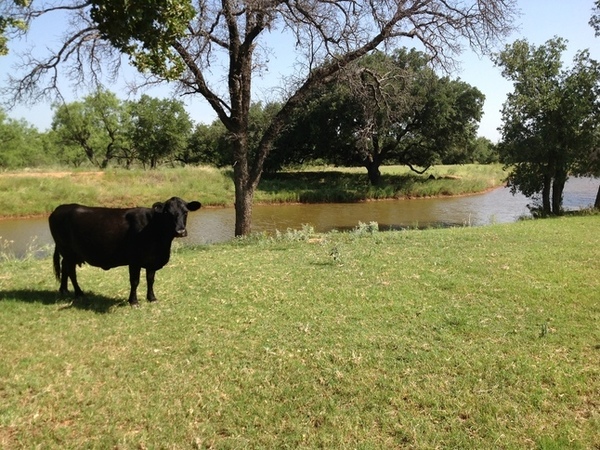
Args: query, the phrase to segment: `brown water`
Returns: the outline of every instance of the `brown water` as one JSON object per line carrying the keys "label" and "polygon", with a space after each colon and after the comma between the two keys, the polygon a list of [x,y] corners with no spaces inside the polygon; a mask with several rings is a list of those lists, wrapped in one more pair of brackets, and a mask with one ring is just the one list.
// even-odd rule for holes
{"label": "brown water", "polygon": [[[532,201],[523,196],[510,194],[509,189],[501,188],[483,194],[460,197],[382,201],[347,204],[255,205],[253,212],[253,231],[272,233],[276,230],[299,229],[305,224],[311,225],[318,232],[325,232],[335,229],[342,230],[355,228],[360,223],[378,222],[380,230],[395,229],[407,227],[444,226],[477,226],[499,223],[513,222],[529,213],[526,205]],[[48,246],[52,244],[46,218],[0,220],[0,252],[13,254],[19,257],[34,250],[41,255],[48,254]],[[231,239],[234,234],[234,208],[207,208],[190,214],[188,220],[188,237],[183,241],[192,244],[201,244],[222,242]],[[587,178],[570,179],[565,189],[564,202],[565,209],[578,209],[591,206],[594,202],[600,180]]]}

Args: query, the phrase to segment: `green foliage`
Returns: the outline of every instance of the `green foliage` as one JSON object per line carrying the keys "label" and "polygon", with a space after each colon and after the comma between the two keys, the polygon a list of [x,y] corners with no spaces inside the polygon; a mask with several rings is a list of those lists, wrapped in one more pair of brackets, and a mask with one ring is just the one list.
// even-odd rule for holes
{"label": "green foliage", "polygon": [[201,124],[196,125],[192,131],[185,151],[180,154],[180,161],[186,164],[205,164],[219,167],[223,167],[229,165],[231,160],[231,152],[227,145],[227,136],[228,132],[220,121],[214,121],[211,125]]}
{"label": "green foliage", "polygon": [[27,22],[22,18],[25,8],[29,6],[31,0],[5,0],[0,3],[0,56],[8,54],[8,44],[9,36],[15,33],[23,32],[27,30]]}
{"label": "green foliage", "polygon": [[28,167],[39,167],[49,164],[53,161],[52,150],[45,136],[23,120],[8,119],[6,115],[0,108],[0,168],[5,169],[10,169]]}
{"label": "green foliage", "polygon": [[3,400],[0,409],[0,445],[4,448],[344,448],[479,449],[568,448],[593,449],[600,446],[599,305],[598,257],[600,216],[533,221],[485,227],[364,234],[336,233],[305,240],[269,240],[178,249],[157,276],[156,288],[160,301],[134,310],[127,305],[128,275],[126,267],[107,271],[83,265],[78,274],[87,296],[79,301],[58,295],[50,259],[0,262],[0,382]]}
{"label": "green foliage", "polygon": [[170,99],[158,99],[143,95],[138,101],[126,102],[119,100],[113,92],[100,91],[86,97],[82,101],[56,106],[51,139],[60,146],[59,157],[61,162],[80,166],[85,158],[93,165],[99,168],[106,168],[110,164],[129,167],[140,161],[144,166],[155,168],[158,164],[175,160],[186,161],[192,123],[181,101]]}
{"label": "green foliage", "polygon": [[148,72],[169,80],[177,79],[183,72],[185,64],[174,51],[172,47],[176,40],[185,35],[189,24],[196,12],[190,0],[92,0],[91,17],[96,23],[104,39],[110,40],[111,44],[130,57],[133,64],[142,72]]}
{"label": "green foliage", "polygon": [[571,68],[563,70],[561,56],[567,47],[564,39],[556,38],[537,48],[523,40],[516,42],[497,55],[496,64],[503,68],[503,75],[514,83],[514,92],[509,95],[503,107],[502,141],[499,147],[503,161],[511,168],[509,180],[514,190],[518,190],[531,197],[541,194],[541,208],[544,214],[561,214],[563,188],[569,174],[594,175],[600,174],[600,156],[597,149],[600,144],[600,136],[597,131],[600,123],[600,64],[589,57],[589,52],[581,51],[575,57]]}
{"label": "green foliage", "polygon": [[600,37],[600,0],[596,0],[594,4],[593,11],[593,13],[590,19],[589,23],[591,27],[595,30],[596,37]]}
{"label": "green foliage", "polygon": [[484,97],[479,90],[459,80],[438,77],[428,66],[428,60],[424,54],[415,50],[401,49],[390,55],[378,51],[365,56],[336,79],[316,92],[302,109],[296,112],[291,125],[276,142],[272,154],[276,166],[318,158],[322,158],[329,163],[344,165],[361,165],[367,168],[371,182],[377,184],[380,178],[379,167],[383,164],[401,164],[426,168],[437,163],[463,163],[471,160],[478,121],[481,116]]}
{"label": "green foliage", "polygon": [[[234,149],[231,132],[227,130],[220,120],[215,120],[209,125],[200,124],[196,126],[190,138],[188,146],[182,159],[186,162],[193,162],[214,165],[218,167],[232,166],[234,160],[233,153]],[[279,112],[281,105],[276,102],[266,103],[256,102],[251,104],[248,115],[248,147],[251,154],[256,153],[265,132],[274,116]],[[281,167],[270,157],[265,166],[266,170],[275,170]],[[280,154],[285,154],[289,151],[293,152],[297,149],[293,147]]]}
{"label": "green foliage", "polygon": [[[58,142],[68,148],[79,147],[90,163],[99,168],[106,168],[111,161],[118,158],[124,158],[128,151],[129,142],[126,135],[129,125],[129,115],[123,103],[111,92],[100,90],[95,93],[87,96],[81,101],[55,106],[55,110],[52,127]],[[76,166],[80,161],[74,158],[70,158]]]}
{"label": "green foliage", "polygon": [[138,159],[145,165],[155,169],[160,161],[167,159],[181,159],[177,157],[186,151],[192,127],[192,122],[182,103],[172,99],[158,99],[143,95],[139,100],[131,105],[132,124],[130,135],[131,142]]}

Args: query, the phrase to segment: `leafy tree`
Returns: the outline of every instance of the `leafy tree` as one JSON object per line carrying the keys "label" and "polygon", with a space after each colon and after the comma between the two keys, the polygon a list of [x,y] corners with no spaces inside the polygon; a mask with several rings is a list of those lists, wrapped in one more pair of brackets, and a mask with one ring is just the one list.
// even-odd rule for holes
{"label": "leafy tree", "polygon": [[51,129],[45,133],[45,142],[47,146],[54,155],[57,162],[62,165],[71,165],[75,167],[79,167],[85,164],[89,161],[85,154],[82,150],[81,146],[76,144],[67,142],[54,130]]}
{"label": "leafy tree", "polygon": [[503,76],[514,82],[514,92],[510,93],[503,107],[502,139],[499,148],[504,162],[512,168],[509,180],[514,191],[518,190],[530,198],[541,194],[541,210],[544,215],[561,214],[562,201],[564,186],[569,174],[599,174],[598,153],[598,126],[600,122],[600,65],[589,57],[589,51],[580,51],[574,58],[572,68],[563,69],[561,58],[567,44],[562,38],[553,38],[537,48],[524,40],[517,41],[496,56],[496,64],[503,68]]}
{"label": "leafy tree", "polygon": [[600,37],[600,0],[596,0],[592,11],[592,15],[590,19],[589,23],[592,28],[594,28],[596,37]]}
{"label": "leafy tree", "polygon": [[[234,149],[228,132],[221,121],[217,119],[210,125],[201,124],[196,126],[190,139],[187,151],[187,160],[184,162],[198,162],[223,167],[229,165],[232,158]],[[282,106],[278,103],[268,103],[256,102],[251,105],[249,112],[249,139],[251,148],[256,148],[266,128],[273,117]]]}
{"label": "leafy tree", "polygon": [[274,172],[284,167],[312,161],[323,161],[327,163],[339,165],[352,164],[356,163],[353,157],[355,146],[356,137],[353,133],[360,116],[355,112],[360,110],[361,106],[350,94],[346,83],[332,82],[314,90],[310,97],[305,101],[303,107],[295,110],[274,143],[274,147],[265,165],[265,171]]}
{"label": "leafy tree", "polygon": [[0,56],[8,54],[8,49],[7,44],[10,36],[21,33],[26,31],[27,27],[26,22],[21,17],[23,11],[29,4],[31,0],[5,0],[0,3]]}
{"label": "leafy tree", "polygon": [[[596,0],[594,6],[592,15],[589,24],[594,28],[596,37],[600,37],[600,0]],[[597,147],[595,151],[593,160],[596,164],[600,164],[600,149]],[[600,209],[600,185],[599,187],[594,206],[595,208]],[[596,174],[600,173],[600,169],[597,168],[595,171]]]}
{"label": "leafy tree", "polygon": [[[485,137],[480,136],[471,141],[468,145],[468,149],[466,157],[468,162],[473,163],[485,164],[498,163],[499,161],[499,156],[497,146],[492,141]],[[467,161],[461,160],[460,163],[463,163]],[[448,161],[443,161],[446,163],[451,163]]]}
{"label": "leafy tree", "polygon": [[170,99],[158,99],[143,95],[139,101],[131,104],[132,125],[130,130],[130,138],[138,159],[145,165],[154,168],[162,161],[179,159],[186,151],[192,128],[192,122],[181,101]]}
{"label": "leafy tree", "polygon": [[92,164],[100,168],[106,168],[110,161],[122,155],[123,148],[128,145],[126,135],[128,116],[125,112],[123,103],[112,93],[99,89],[96,93],[85,97],[82,101],[56,106],[53,121],[52,128],[55,132],[59,143],[68,147],[78,146]]}
{"label": "leafy tree", "polygon": [[0,109],[0,167],[7,168],[35,167],[47,164],[53,160],[52,155],[47,152],[43,136],[35,127],[23,120],[16,120],[8,118],[5,112]]}
{"label": "leafy tree", "polygon": [[375,52],[364,57],[321,91],[316,91],[308,107],[303,109],[293,126],[276,143],[276,154],[283,146],[282,138],[288,146],[296,145],[302,147],[299,157],[306,154],[340,164],[361,164],[366,168],[372,184],[377,184],[380,177],[380,166],[385,163],[404,164],[421,173],[433,164],[446,160],[465,161],[470,143],[474,140],[484,98],[480,91],[466,83],[446,77],[441,78],[429,67],[426,55],[415,50],[401,49],[390,56],[380,52]]}
{"label": "leafy tree", "polygon": [[218,120],[209,125],[201,123],[196,125],[192,131],[186,148],[184,152],[180,153],[178,160],[185,164],[203,164],[221,167],[228,164],[224,161],[223,154],[219,148],[219,142],[226,136],[226,130],[220,121]]}
{"label": "leafy tree", "polygon": [[[312,90],[331,80],[340,70],[385,42],[393,44],[400,38],[415,38],[442,63],[450,64],[463,41],[483,51],[511,30],[516,0],[432,0],[424,2],[397,0],[374,2],[370,0],[325,1],[321,0],[199,0],[93,0],[79,3],[75,0],[49,0],[41,13],[70,11],[79,27],[70,30],[63,44],[45,61],[33,61],[33,68],[12,85],[15,100],[39,91],[40,79],[49,80],[51,85],[43,89],[56,87],[53,73],[61,62],[70,62],[75,66],[72,72],[77,79],[86,79],[82,74],[88,67],[98,73],[107,57],[116,69],[121,63],[120,53],[128,55],[132,63],[142,72],[160,81],[175,81],[184,92],[204,96],[228,131],[233,153],[236,219],[235,235],[250,233],[253,196],[273,144],[295,109],[301,106]],[[282,106],[266,128],[256,148],[251,148],[249,112],[252,98],[252,76],[269,65],[269,50],[265,35],[278,29],[294,34],[301,71],[295,75],[294,86],[282,100]],[[225,66],[225,73],[212,84],[208,76]],[[226,90],[222,89],[222,79],[226,79]]]}

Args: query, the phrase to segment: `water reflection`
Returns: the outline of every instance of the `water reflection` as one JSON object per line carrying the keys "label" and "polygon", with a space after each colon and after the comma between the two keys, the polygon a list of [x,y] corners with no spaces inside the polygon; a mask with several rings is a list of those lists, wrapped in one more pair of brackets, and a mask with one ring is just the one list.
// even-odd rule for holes
{"label": "water reflection", "polygon": [[[519,194],[513,196],[508,188],[501,188],[483,194],[460,197],[383,201],[343,204],[255,205],[253,213],[253,231],[272,233],[276,230],[299,229],[304,224],[309,224],[318,232],[325,232],[335,229],[352,229],[360,223],[378,222],[381,230],[438,225],[476,226],[498,223],[514,222],[521,217],[530,215],[526,205],[532,201]],[[52,241],[46,218],[0,220],[0,252],[10,253],[21,256],[34,248],[51,245]],[[194,244],[202,244],[222,242],[231,239],[234,234],[235,217],[233,208],[206,208],[189,215],[188,236],[183,242]],[[592,206],[600,180],[588,178],[569,179],[565,190],[564,207],[569,210]]]}

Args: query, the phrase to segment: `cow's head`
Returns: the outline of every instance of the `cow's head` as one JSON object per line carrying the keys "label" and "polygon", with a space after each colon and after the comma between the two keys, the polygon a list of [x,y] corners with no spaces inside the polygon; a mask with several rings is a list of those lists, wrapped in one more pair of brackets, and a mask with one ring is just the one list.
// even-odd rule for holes
{"label": "cow's head", "polygon": [[187,215],[189,211],[197,211],[201,206],[201,202],[195,201],[187,202],[177,197],[173,197],[164,203],[158,202],[153,205],[153,209],[155,213],[159,213],[163,218],[167,219],[168,222],[173,228],[174,237],[183,237],[187,236],[187,231],[186,227],[187,219]]}

